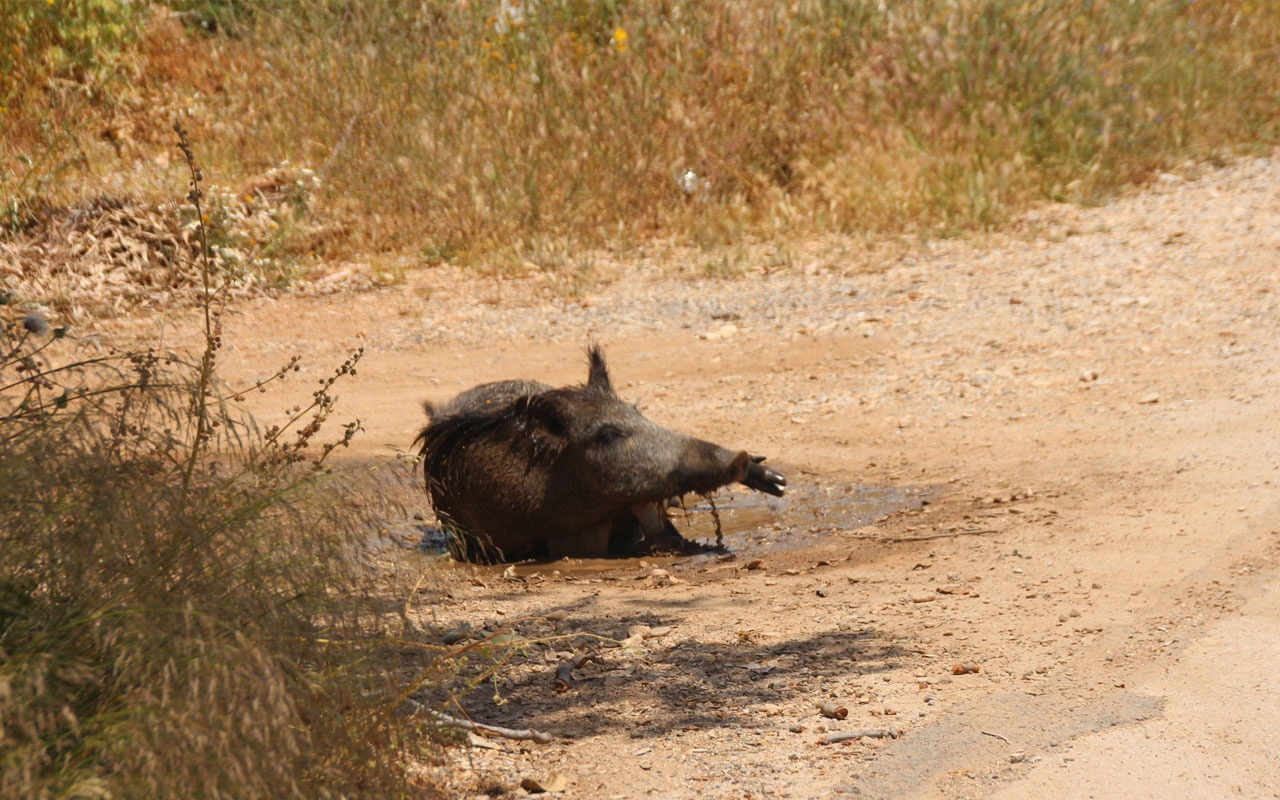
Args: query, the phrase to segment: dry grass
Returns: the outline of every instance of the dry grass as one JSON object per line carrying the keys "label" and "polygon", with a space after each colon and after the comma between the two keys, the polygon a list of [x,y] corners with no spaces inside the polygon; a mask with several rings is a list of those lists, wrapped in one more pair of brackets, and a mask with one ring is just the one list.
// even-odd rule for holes
{"label": "dry grass", "polygon": [[[1280,7],[1255,1],[1025,4],[1008,0],[874,4],[841,0],[810,0],[792,5],[584,0],[454,4],[402,0],[237,2],[173,4],[187,17],[216,20],[216,35],[184,28],[159,4],[135,50],[137,71],[118,83],[95,122],[96,143],[80,133],[85,162],[58,171],[40,156],[3,178],[27,211],[134,163],[128,182],[143,192],[154,180],[156,122],[186,112],[201,139],[212,144],[211,164],[234,185],[285,161],[314,170],[322,182],[311,214],[328,234],[277,238],[269,255],[294,262],[396,252],[421,262],[563,263],[554,254],[595,246],[623,250],[655,240],[712,247],[744,240],[830,233],[943,235],[998,225],[1021,207],[1045,199],[1092,202],[1190,159],[1210,158],[1276,141]],[[26,104],[4,158],[39,151],[45,134],[31,120],[70,127],[58,106]]]}
{"label": "dry grass", "polygon": [[[206,227],[196,226],[206,346],[192,357],[158,352],[100,352],[78,348],[65,327],[52,328],[39,312],[15,312],[16,297],[0,294],[0,549],[0,778],[6,797],[278,798],[435,796],[400,769],[435,741],[429,730],[398,712],[404,695],[429,677],[437,646],[405,629],[402,615],[388,607],[387,586],[374,598],[364,545],[368,523],[347,510],[341,486],[325,476],[325,458],[359,431],[353,422],[327,443],[319,438],[333,411],[332,385],[355,370],[358,353],[337,369],[286,425],[259,431],[216,377],[221,311],[229,292],[228,274],[213,258]],[[199,216],[204,193],[196,180],[187,198]]]}

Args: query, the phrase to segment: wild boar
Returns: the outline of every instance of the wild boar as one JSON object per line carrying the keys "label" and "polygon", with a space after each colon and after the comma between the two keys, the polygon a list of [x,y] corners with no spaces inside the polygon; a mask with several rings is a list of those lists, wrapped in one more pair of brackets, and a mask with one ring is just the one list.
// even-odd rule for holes
{"label": "wild boar", "polygon": [[744,451],[734,451],[658,426],[615,393],[601,349],[594,345],[588,349],[589,375],[584,385],[556,388],[532,381],[516,380],[479,385],[438,406],[426,403],[429,422],[417,438],[429,497],[448,534],[454,555],[468,561],[491,562],[571,556],[590,557],[633,554],[684,543],[667,514],[668,501],[687,493],[707,493],[734,482],[781,497],[786,478]]}

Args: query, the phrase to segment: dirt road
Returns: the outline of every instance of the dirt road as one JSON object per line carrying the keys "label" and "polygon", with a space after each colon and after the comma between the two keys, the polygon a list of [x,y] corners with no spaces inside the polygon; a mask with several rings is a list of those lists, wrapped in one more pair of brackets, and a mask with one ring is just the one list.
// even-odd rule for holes
{"label": "dirt road", "polygon": [[[422,420],[420,404],[481,381],[520,376],[560,384],[584,379],[583,343],[604,343],[620,392],[660,423],[768,456],[787,473],[796,499],[731,559],[526,566],[510,577],[491,569],[421,602],[423,624],[491,623],[560,611],[522,629],[548,637],[467,701],[476,719],[555,734],[553,745],[510,743],[456,755],[460,796],[563,776],[565,797],[909,798],[1280,797],[1280,397],[1280,161],[1253,160],[1186,179],[1166,175],[1149,190],[1098,209],[1049,208],[1027,219],[1018,234],[977,242],[944,242],[889,256],[797,245],[786,263],[736,279],[691,278],[668,265],[621,263],[599,271],[612,279],[574,291],[549,281],[465,279],[444,270],[422,271],[394,289],[246,304],[229,315],[223,373],[234,382],[254,378],[298,351],[307,367],[290,391],[300,398],[356,345],[367,348],[358,375],[341,388],[340,418],[359,417],[365,428],[354,457],[382,459],[407,448]],[[579,633],[627,640],[576,671],[569,692],[553,693],[550,681]],[[900,497],[899,512],[868,525],[854,519],[856,505],[871,496]],[[901,731],[901,736],[820,744],[827,733]],[[260,409],[266,422],[292,402],[273,393]],[[848,709],[845,720],[820,715],[824,702]],[[184,334],[168,322],[168,342]]]}

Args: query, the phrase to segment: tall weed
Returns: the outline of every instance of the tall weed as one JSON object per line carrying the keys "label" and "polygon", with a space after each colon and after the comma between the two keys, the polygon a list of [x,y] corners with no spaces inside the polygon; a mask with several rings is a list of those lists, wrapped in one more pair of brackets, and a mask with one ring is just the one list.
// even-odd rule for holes
{"label": "tall weed", "polygon": [[[153,351],[101,352],[79,349],[65,328],[51,328],[39,311],[7,314],[0,325],[0,569],[0,779],[7,797],[194,797],[227,798],[400,797],[415,791],[396,768],[398,758],[430,741],[409,721],[393,716],[402,689],[385,651],[391,628],[368,600],[368,573],[359,560],[362,522],[343,511],[339,487],[321,481],[326,456],[358,432],[355,422],[326,444],[318,438],[333,409],[332,382],[354,372],[358,354],[341,366],[288,425],[259,431],[216,377],[225,284],[205,241],[205,347],[193,358]],[[193,176],[189,199],[200,215],[200,178],[183,140]],[[3,295],[4,311],[14,309],[15,297]]]}

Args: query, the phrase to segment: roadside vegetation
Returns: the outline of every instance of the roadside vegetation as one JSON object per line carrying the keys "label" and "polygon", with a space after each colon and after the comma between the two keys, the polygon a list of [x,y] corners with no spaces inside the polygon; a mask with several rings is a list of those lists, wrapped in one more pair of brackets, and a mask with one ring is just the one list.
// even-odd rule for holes
{"label": "roadside vegetation", "polygon": [[[405,698],[423,682],[441,648],[406,627],[402,615],[383,610],[401,587],[397,577],[370,568],[364,543],[372,529],[345,501],[343,486],[328,474],[327,457],[359,432],[359,422],[347,422],[325,441],[337,381],[355,372],[358,352],[320,384],[309,406],[294,409],[289,423],[261,430],[241,408],[241,396],[219,382],[216,368],[228,281],[206,249],[198,267],[203,277],[204,347],[195,354],[107,350],[82,341],[11,293],[0,294],[0,690],[0,781],[6,798],[385,798],[430,796],[429,787],[404,775],[405,758],[423,759],[439,737],[400,710]],[[253,392],[288,377],[298,366],[291,360]],[[198,217],[202,191],[196,179],[186,200]]]}
{"label": "roadside vegetation", "polygon": [[11,69],[0,69],[0,105],[5,106],[0,173],[5,228],[18,231],[61,209],[104,194],[154,198],[175,166],[164,157],[168,124],[179,115],[210,148],[209,167],[226,187],[211,210],[217,235],[268,283],[286,282],[320,259],[382,263],[390,253],[410,267],[442,261],[569,270],[584,248],[630,249],[667,243],[707,247],[796,235],[941,236],[998,226],[1026,205],[1046,200],[1091,203],[1192,160],[1217,159],[1275,144],[1280,86],[1280,6],[1243,0],[1118,3],[981,0],[881,4],[859,0],[806,0],[790,4],[529,0],[459,3],[425,0],[271,0],[173,0],[169,3],[59,2],[30,4],[0,23],[0,44]]}

